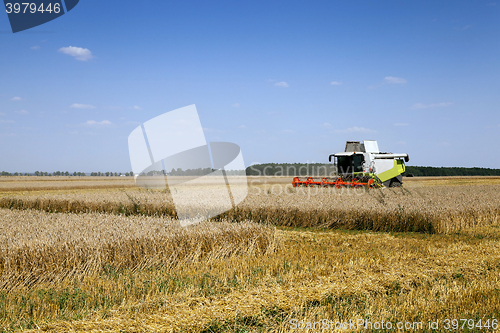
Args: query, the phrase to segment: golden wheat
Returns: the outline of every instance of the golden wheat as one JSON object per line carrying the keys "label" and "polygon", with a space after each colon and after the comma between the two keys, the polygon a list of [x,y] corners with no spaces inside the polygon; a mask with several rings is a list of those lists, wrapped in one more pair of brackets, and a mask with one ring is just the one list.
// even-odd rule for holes
{"label": "golden wheat", "polygon": [[[282,226],[359,229],[402,232],[409,231],[431,233],[448,233],[472,226],[495,224],[500,216],[500,185],[429,186],[392,189],[375,189],[293,188],[274,184],[270,187],[252,186],[248,197],[234,209],[228,211],[215,219],[227,219],[233,221],[241,221],[250,220]],[[48,193],[36,195],[9,195],[0,198],[0,207],[18,209],[34,209],[52,212],[96,212],[129,215],[139,215],[176,217],[175,208],[171,197],[167,191],[138,190],[134,191],[105,191],[86,193]]]}
{"label": "golden wheat", "polygon": [[133,177],[81,177],[75,176],[69,177],[65,176],[43,177],[31,177],[0,177],[0,193],[32,191],[55,190],[86,189],[95,189],[124,188],[132,188],[136,187]]}
{"label": "golden wheat", "polygon": [[[291,319],[314,322],[324,319],[339,321],[366,319],[373,321],[427,321],[458,318],[489,319],[500,317],[500,266],[499,185],[427,186],[416,182],[404,188],[369,191],[313,189],[281,187],[279,180],[267,185],[252,186],[246,201],[219,219],[234,221],[255,220],[262,224],[246,222],[233,224],[221,222],[178,228],[167,191],[128,190],[124,191],[61,191],[57,193],[34,192],[1,197],[0,204],[13,209],[0,209],[0,254],[1,258],[0,327],[7,331],[36,327],[53,332],[83,331],[184,332],[292,332]],[[437,232],[442,234],[393,234],[359,231],[312,229],[293,231],[286,229],[275,231],[262,223],[308,227]]]}
{"label": "golden wheat", "polygon": [[[172,275],[167,276],[160,270],[136,273],[132,277],[126,274],[105,276],[96,281],[80,284],[78,290],[62,284],[54,294],[61,298],[64,290],[83,299],[73,296],[61,311],[67,316],[91,305],[96,306],[98,310],[82,314],[79,320],[61,320],[44,323],[43,318],[58,318],[57,314],[43,308],[34,322],[45,330],[58,332],[71,331],[85,332],[106,330],[113,331],[170,332],[244,332],[291,331],[291,320],[318,321],[325,319],[342,322],[361,318],[380,322],[417,321],[442,320],[449,318],[498,319],[500,314],[500,299],[498,275],[500,271],[499,228],[494,228],[490,238],[470,238],[458,235],[397,235],[336,232],[280,231],[278,236],[281,246],[276,251],[265,256],[223,258],[210,262],[203,262],[181,267]],[[103,294],[113,299],[113,306],[107,307],[95,305]],[[26,314],[26,310],[9,303],[11,310]],[[34,309],[39,309],[42,304],[32,295]],[[50,304],[58,304],[58,299],[51,300],[42,298]]]}
{"label": "golden wheat", "polygon": [[116,270],[127,269],[134,270],[160,266],[173,267],[206,258],[217,258],[242,253],[264,253],[274,246],[273,229],[248,222],[234,224],[224,223],[205,223],[185,228],[180,227],[176,220],[140,216],[122,217],[114,215],[93,213],[76,215],[72,214],[50,214],[31,210],[19,211],[0,209],[0,288],[6,290],[46,282],[59,283],[64,279],[79,279],[101,273],[105,267],[111,267]]}

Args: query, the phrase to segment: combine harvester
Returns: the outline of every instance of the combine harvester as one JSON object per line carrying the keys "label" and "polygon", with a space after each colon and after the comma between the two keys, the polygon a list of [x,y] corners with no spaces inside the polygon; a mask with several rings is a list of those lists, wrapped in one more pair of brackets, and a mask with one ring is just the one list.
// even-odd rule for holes
{"label": "combine harvester", "polygon": [[402,185],[402,178],[401,174],[405,171],[405,166],[404,162],[408,162],[409,158],[408,154],[397,154],[381,152],[378,147],[377,141],[371,140],[364,140],[363,143],[356,141],[347,141],[345,151],[328,156],[331,163],[334,156],[337,167],[337,175],[335,178],[329,177],[317,178],[319,177],[310,177],[302,180],[298,177],[293,178],[293,187],[304,186],[310,187],[315,186],[328,187],[332,186],[337,187],[396,187]]}

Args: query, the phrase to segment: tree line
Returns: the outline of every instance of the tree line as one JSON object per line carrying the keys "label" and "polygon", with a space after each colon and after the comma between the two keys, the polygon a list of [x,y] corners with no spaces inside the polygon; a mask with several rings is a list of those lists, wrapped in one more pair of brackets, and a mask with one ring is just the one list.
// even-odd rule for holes
{"label": "tree line", "polygon": [[124,174],[116,172],[93,172],[89,174],[82,172],[75,172],[71,173],[67,171],[63,172],[64,171],[57,171],[50,173],[51,172],[36,171],[32,173],[28,173],[16,172],[12,173],[4,171],[0,173],[1,176],[123,176],[133,176],[133,172],[128,172]]}
{"label": "tree line", "polygon": [[402,175],[409,176],[500,176],[500,169],[496,169],[475,167],[471,168],[461,167],[435,167],[413,166],[406,166],[406,172]]}
{"label": "tree line", "polygon": [[[49,172],[37,171],[33,173],[19,173],[21,172],[10,173],[3,170],[0,174],[2,176],[107,176],[105,177],[114,176],[134,176],[134,173],[132,171],[124,173],[114,172],[93,172],[89,174],[82,172],[75,172],[71,173],[67,171],[58,171],[50,173]],[[165,174],[168,176],[202,176],[207,175],[218,170],[210,168],[206,168],[190,169],[184,170],[180,168],[176,169],[173,169]],[[148,173],[143,172],[139,175],[144,176],[158,176],[164,174],[163,170],[152,170],[147,172]],[[245,170],[228,170],[224,172],[228,175],[245,175]]]}
{"label": "tree line", "polygon": [[[247,176],[314,176],[316,177],[337,175],[336,165],[332,164],[312,163],[268,163],[264,164],[258,164],[250,166],[246,169]],[[414,166],[406,166],[406,170],[404,176],[476,176],[500,176],[500,169],[496,169],[475,167],[471,168],[461,167],[436,167]]]}
{"label": "tree line", "polygon": [[[336,175],[336,167],[334,164],[312,163],[268,163],[252,165],[246,168],[246,176],[313,176],[317,177],[332,176]],[[406,172],[402,175],[411,177],[428,176],[500,176],[500,169],[485,168],[475,167],[471,168],[459,167],[436,167],[414,166],[406,166]],[[11,173],[2,170],[0,176],[100,176],[104,177],[117,176],[134,176],[133,172],[120,173],[116,172],[93,172],[89,174],[82,172],[55,171],[51,173],[40,171],[36,171],[33,173],[23,173],[19,172]],[[183,170],[179,168],[166,173],[167,176],[203,176],[217,170],[209,168],[203,169],[193,169]],[[227,170],[226,175],[242,175],[244,171],[232,170]],[[146,174],[144,173],[140,174],[150,176],[163,174],[163,171],[150,171]]]}
{"label": "tree line", "polygon": [[[203,176],[208,175],[213,172],[217,171],[217,169],[208,168],[188,169],[184,170],[180,168],[174,169],[166,173],[167,176]],[[157,176],[162,175],[165,173],[161,170],[151,170],[146,173],[144,172],[139,175],[143,176]],[[245,175],[245,170],[225,170],[226,175]]]}

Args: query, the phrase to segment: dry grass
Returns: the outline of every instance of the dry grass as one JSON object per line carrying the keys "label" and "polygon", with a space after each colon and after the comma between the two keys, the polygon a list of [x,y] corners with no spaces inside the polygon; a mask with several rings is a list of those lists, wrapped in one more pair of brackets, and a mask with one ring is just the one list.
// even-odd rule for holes
{"label": "dry grass", "polygon": [[[361,318],[373,321],[420,321],[426,323],[431,320],[450,318],[498,319],[500,315],[500,261],[499,228],[489,227],[489,236],[481,238],[483,234],[471,231],[474,235],[434,235],[369,233],[289,231],[279,231],[280,248],[267,256],[223,258],[209,262],[201,262],[179,267],[173,274],[158,270],[103,275],[92,281],[87,280],[77,285],[61,284],[53,289],[33,290],[27,295],[35,312],[42,314],[32,322],[45,330],[57,332],[77,331],[144,332],[243,332],[291,331],[289,322],[293,319],[315,321],[326,319],[337,321],[347,321]],[[38,304],[43,300],[45,308]]]}
{"label": "dry grass", "polygon": [[[237,208],[222,214],[219,218],[235,221],[251,220],[258,222],[280,226],[334,228],[381,231],[439,233],[448,233],[475,226],[483,226],[497,223],[500,215],[500,185],[425,186],[421,186],[417,183],[404,188],[363,190],[327,188],[295,188],[274,183],[265,185],[251,186],[249,195]],[[80,192],[49,193],[33,195],[9,195],[0,198],[0,207],[15,209],[35,209],[50,212],[70,212],[74,213],[93,212],[133,215],[176,217],[175,209],[168,191],[134,190],[136,191],[105,191],[84,193]]]}
{"label": "dry grass", "polygon": [[108,213],[126,215],[142,215],[151,216],[176,217],[173,201],[166,191],[155,191],[139,190],[129,191],[119,190],[87,192],[77,191],[58,193],[45,193],[41,192],[27,193],[20,195],[11,195],[0,197],[0,207],[19,210],[30,209],[40,210],[48,212],[81,213],[88,213],[92,212],[101,213]]}
{"label": "dry grass", "polygon": [[440,177],[404,177],[403,180],[406,186],[446,186],[469,185],[500,185],[500,176],[442,176]]}
{"label": "dry grass", "polygon": [[8,177],[4,176],[0,178],[0,193],[34,191],[60,190],[83,189],[99,189],[122,188],[136,188],[136,186],[133,177],[98,177],[60,176],[42,177],[26,176]]}
{"label": "dry grass", "polygon": [[[332,192],[327,190],[279,188],[280,178],[270,184],[254,186],[248,198],[235,210],[225,214],[230,221],[249,220],[295,227],[282,227],[277,231],[260,223],[213,223],[181,229],[173,225],[167,193],[152,191],[62,191],[58,193],[34,192],[4,196],[0,202],[15,209],[0,209],[0,253],[2,270],[0,296],[0,327],[7,331],[29,328],[57,332],[290,332],[292,319],[315,322],[325,319],[334,321],[365,320],[390,322],[426,322],[449,318],[500,319],[500,264],[499,185],[485,185],[433,186],[410,181],[404,189]],[[380,233],[366,230],[424,231],[422,233]],[[54,210],[83,213],[46,213]]]}
{"label": "dry grass", "polygon": [[43,283],[59,284],[66,279],[80,280],[86,277],[102,273],[105,268],[116,270],[128,269],[137,270],[161,266],[171,269],[187,263],[240,254],[263,254],[274,246],[273,229],[253,223],[247,222],[235,224],[223,223],[207,223],[185,228],[180,227],[177,222],[169,219],[136,216],[127,218],[114,215],[98,214],[52,214],[34,211],[15,211],[0,209],[0,289],[7,290]]}
{"label": "dry grass", "polygon": [[475,226],[495,224],[499,221],[500,211],[500,185],[482,185],[446,186],[375,189],[371,190],[360,189],[312,188],[284,188],[274,185],[264,190],[255,187],[254,193],[235,210],[227,212],[223,217],[236,220],[246,218],[256,221],[268,222],[283,226],[302,227],[338,228],[364,230],[405,232],[448,233]]}

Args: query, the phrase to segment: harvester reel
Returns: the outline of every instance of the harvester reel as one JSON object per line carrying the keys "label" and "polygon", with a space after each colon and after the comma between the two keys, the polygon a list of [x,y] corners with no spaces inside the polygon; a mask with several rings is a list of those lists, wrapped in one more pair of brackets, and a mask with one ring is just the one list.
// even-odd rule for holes
{"label": "harvester reel", "polygon": [[327,177],[320,178],[318,177],[307,177],[305,180],[295,176],[292,182],[293,187],[298,187],[302,186],[309,187],[317,186],[324,187],[338,187],[336,188],[345,187],[357,188],[362,187],[375,187],[379,186],[377,181],[373,177],[369,175],[361,175],[343,174],[335,178]]}

